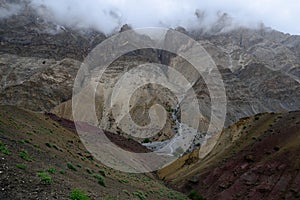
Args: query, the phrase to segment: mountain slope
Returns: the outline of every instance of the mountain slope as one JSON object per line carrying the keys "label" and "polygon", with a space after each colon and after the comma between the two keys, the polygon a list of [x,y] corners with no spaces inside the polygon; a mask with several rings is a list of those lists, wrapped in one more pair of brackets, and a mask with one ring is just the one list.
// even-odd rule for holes
{"label": "mountain slope", "polygon": [[[188,193],[192,190],[196,190],[200,194],[209,199],[299,199],[300,195],[300,161],[299,157],[300,151],[300,111],[278,114],[271,113],[261,114],[251,117],[244,118],[224,130],[221,134],[214,148],[207,156],[202,159],[197,159],[199,154],[199,149],[182,157],[169,166],[163,169],[158,172],[159,176],[175,188]],[[200,151],[206,148],[204,145]]]}
{"label": "mountain slope", "polygon": [[[72,189],[78,188],[85,192],[92,199],[114,198],[121,199],[187,199],[184,195],[169,189],[161,182],[157,180],[153,174],[126,174],[104,166],[99,161],[95,160],[89,152],[85,149],[76,133],[74,131],[74,124],[70,121],[59,118],[51,114],[39,114],[9,106],[1,106],[0,113],[0,186],[1,190],[0,195],[0,200],[19,199],[69,199],[69,194]],[[106,133],[112,141],[130,151],[144,152],[148,150],[132,140],[128,141],[116,136]],[[47,182],[47,178],[45,174],[51,176],[51,182]],[[100,179],[104,181],[100,183]]]}

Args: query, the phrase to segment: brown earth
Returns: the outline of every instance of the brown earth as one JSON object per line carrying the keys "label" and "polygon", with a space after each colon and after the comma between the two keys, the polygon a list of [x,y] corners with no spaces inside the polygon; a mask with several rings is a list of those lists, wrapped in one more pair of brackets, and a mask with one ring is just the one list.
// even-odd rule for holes
{"label": "brown earth", "polygon": [[[123,173],[107,167],[103,165],[92,156],[84,147],[74,129],[74,125],[71,121],[58,118],[51,114],[44,114],[27,111],[10,106],[1,106],[0,111],[0,139],[1,143],[0,148],[0,200],[23,199],[69,199],[69,194],[72,189],[78,188],[85,192],[92,199],[188,199],[184,195],[168,188],[152,174],[133,174]],[[109,133],[105,133],[109,138],[114,139],[116,144],[121,144],[126,149],[138,152],[144,149],[142,146],[132,140],[126,141]],[[42,171],[51,176],[51,183],[44,182],[37,174]],[[101,175],[105,183],[105,187],[98,183],[98,180],[93,175]],[[9,151],[8,155],[5,154],[5,149]],[[70,169],[70,165],[74,166],[74,170]]]}
{"label": "brown earth", "polygon": [[270,113],[266,114],[260,114],[252,117],[244,118],[232,125],[223,131],[215,147],[206,157],[201,160],[197,159],[199,149],[190,154],[186,155],[164,169],[158,172],[159,176],[167,181],[173,187],[188,194],[193,190],[202,195],[208,199],[290,199],[300,199],[300,144],[300,111],[279,114]]}

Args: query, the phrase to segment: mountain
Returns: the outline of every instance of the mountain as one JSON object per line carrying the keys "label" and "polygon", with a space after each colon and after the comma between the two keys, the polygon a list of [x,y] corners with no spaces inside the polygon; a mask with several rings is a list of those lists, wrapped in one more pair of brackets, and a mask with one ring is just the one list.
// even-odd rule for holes
{"label": "mountain", "polygon": [[[81,189],[92,199],[106,198],[133,199],[187,199],[184,195],[166,187],[159,178],[169,186],[186,194],[192,199],[201,199],[201,195],[208,199],[275,199],[279,198],[294,199],[299,198],[299,154],[300,66],[300,36],[285,34],[263,26],[258,29],[239,27],[225,31],[221,24],[217,24],[207,32],[199,30],[185,30],[182,26],[175,29],[199,42],[215,63],[223,83],[217,82],[214,87],[224,85],[226,102],[226,115],[223,132],[216,132],[210,139],[207,131],[210,120],[218,118],[225,113],[217,108],[212,116],[212,95],[208,88],[205,77],[216,73],[216,69],[204,71],[202,75],[188,62],[177,54],[150,47],[157,41],[148,35],[135,31],[127,38],[121,36],[117,42],[127,46],[126,40],[132,40],[131,47],[138,47],[139,42],[150,48],[141,49],[130,52],[113,61],[103,73],[101,78],[95,76],[100,73],[94,66],[87,67],[86,79],[78,84],[84,87],[73,96],[74,82],[79,69],[92,49],[110,37],[92,29],[79,30],[53,23],[42,18],[29,6],[27,0],[15,0],[11,3],[21,3],[24,7],[16,14],[0,19],[0,146],[1,154],[0,170],[1,188],[0,199],[24,198],[37,199],[68,199],[70,191],[75,188]],[[179,159],[157,172],[158,177],[154,173],[142,174],[126,174],[106,167],[97,161],[84,147],[76,133],[73,120],[72,100],[82,95],[85,99],[77,105],[80,113],[90,109],[89,93],[95,90],[95,107],[98,123],[84,124],[88,127],[103,129],[108,138],[123,149],[135,152],[147,152],[159,149],[163,146]],[[145,138],[132,137],[132,134],[138,134],[131,123],[125,123],[122,130],[118,125],[114,115],[115,108],[111,106],[111,100],[119,80],[123,77],[133,75],[137,66],[145,66],[148,70],[140,74],[141,83],[147,83],[137,89],[129,99],[129,111],[131,119],[140,127],[149,124],[151,112],[160,115],[166,114],[166,122],[163,127],[156,135]],[[147,84],[148,74],[153,74],[153,78],[162,77],[166,80],[175,80],[174,88],[182,88],[185,84],[169,70],[165,70],[164,64],[176,70],[190,83],[197,98],[196,104],[201,112],[193,120],[201,123],[196,131],[183,122],[181,113],[190,103],[191,96],[177,98],[171,90],[158,84]],[[172,145],[182,138],[182,129],[185,134],[197,133],[193,142],[186,152]],[[171,47],[182,43],[172,28],[158,41]],[[128,96],[132,91],[124,85],[116,100],[123,107],[127,102]],[[108,60],[117,50],[108,48],[101,51],[96,59]],[[128,24],[121,28],[120,33],[132,30]],[[91,122],[90,116],[82,116],[82,121]],[[185,43],[179,49],[186,49],[190,43]],[[188,110],[187,117],[193,116],[193,110]],[[4,7],[9,0],[4,0],[0,5]],[[152,68],[154,63],[162,69]],[[200,56],[191,52],[190,57]],[[135,84],[136,80],[132,79],[130,83]],[[104,179],[106,187],[101,185]]]}

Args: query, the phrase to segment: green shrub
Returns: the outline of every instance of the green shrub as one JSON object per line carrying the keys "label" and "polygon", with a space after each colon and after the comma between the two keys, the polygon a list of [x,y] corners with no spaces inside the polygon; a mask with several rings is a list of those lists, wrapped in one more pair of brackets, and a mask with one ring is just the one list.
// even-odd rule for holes
{"label": "green shrub", "polygon": [[47,173],[45,172],[38,172],[37,174],[39,178],[40,176],[41,182],[43,182],[47,184],[51,184],[52,180],[51,176]]}
{"label": "green shrub", "polygon": [[93,172],[93,170],[89,168],[86,168],[87,173],[92,174]]}
{"label": "green shrub", "polygon": [[192,190],[189,194],[189,198],[191,198],[193,200],[205,200],[205,198],[200,195],[194,190]]}
{"label": "green shrub", "polygon": [[99,174],[105,177],[106,175],[104,171],[102,170],[97,171],[99,172]]}
{"label": "green shrub", "polygon": [[20,169],[24,169],[23,170],[27,167],[26,166],[25,164],[17,164],[16,167]]}
{"label": "green shrub", "polygon": [[122,183],[127,183],[130,182],[126,179],[119,179],[119,182]]}
{"label": "green shrub", "polygon": [[2,142],[1,140],[0,143],[0,150],[3,154],[8,155],[11,153],[9,151]]}
{"label": "green shrub", "polygon": [[83,167],[79,164],[75,165],[79,168],[81,168]]}
{"label": "green shrub", "polygon": [[27,161],[30,161],[31,159],[28,154],[26,150],[22,150],[19,152],[19,156],[23,159]]}
{"label": "green shrub", "polygon": [[45,145],[50,148],[52,148],[52,145],[50,143],[46,142]]}
{"label": "green shrub", "polygon": [[65,170],[62,169],[60,170],[59,171],[60,174],[65,174]]}
{"label": "green shrub", "polygon": [[106,198],[105,196],[103,200],[118,200],[118,198],[114,197],[107,196]]}
{"label": "green shrub", "polygon": [[114,197],[107,196],[106,198],[105,196],[103,200],[118,200],[118,198]]}
{"label": "green shrub", "polygon": [[79,189],[75,188],[77,189],[72,189],[69,195],[70,199],[73,200],[90,200],[90,199],[84,192]]}
{"label": "green shrub", "polygon": [[47,172],[54,174],[56,171],[57,170],[53,167],[49,167],[47,170]]}
{"label": "green shrub", "polygon": [[143,143],[150,143],[151,142],[149,138],[145,138],[142,142]]}
{"label": "green shrub", "polygon": [[51,144],[51,145],[54,149],[59,150],[59,149],[55,144]]}
{"label": "green shrub", "polygon": [[98,179],[98,184],[100,184],[100,185],[105,187],[106,185],[104,179],[101,175],[95,174],[92,176],[97,179]]}
{"label": "green shrub", "polygon": [[25,140],[18,140],[17,142],[21,144],[25,144]]}
{"label": "green shrub", "polygon": [[78,171],[77,170],[73,164],[69,162],[68,161],[67,166],[68,168],[74,171]]}
{"label": "green shrub", "polygon": [[123,191],[123,192],[129,196],[130,196],[130,192],[127,190],[125,189],[121,191]]}
{"label": "green shrub", "polygon": [[146,198],[146,197],[142,191],[138,190],[134,192],[133,191],[133,195],[137,196],[138,197],[142,200],[145,200]]}

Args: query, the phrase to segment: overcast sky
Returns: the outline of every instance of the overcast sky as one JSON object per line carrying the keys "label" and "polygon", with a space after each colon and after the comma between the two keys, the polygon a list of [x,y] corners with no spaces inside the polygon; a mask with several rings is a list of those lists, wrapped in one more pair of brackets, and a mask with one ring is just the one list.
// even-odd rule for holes
{"label": "overcast sky", "polygon": [[160,26],[175,27],[179,25],[187,28],[197,26],[199,26],[200,23],[195,14],[196,8],[205,12],[205,19],[202,25],[209,25],[215,21],[218,11],[226,12],[234,19],[232,23],[252,27],[262,22],[266,25],[280,31],[295,34],[300,34],[300,0],[206,0],[114,0],[31,0],[31,5],[38,10],[43,16],[47,16],[51,19],[63,25],[79,27],[92,27],[107,33],[119,28],[121,24],[127,23],[131,25],[135,28],[153,26]]}

